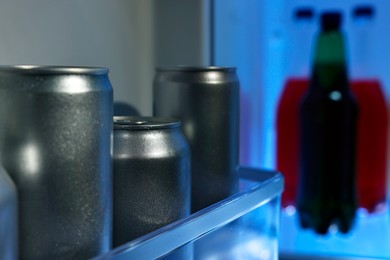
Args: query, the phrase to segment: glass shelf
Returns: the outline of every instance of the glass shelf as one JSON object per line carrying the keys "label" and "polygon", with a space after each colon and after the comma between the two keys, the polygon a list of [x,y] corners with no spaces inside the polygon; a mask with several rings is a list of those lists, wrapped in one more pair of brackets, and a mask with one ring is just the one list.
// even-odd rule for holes
{"label": "glass shelf", "polygon": [[240,192],[207,208],[195,213],[184,219],[180,220],[114,249],[108,253],[94,259],[209,259],[261,259],[265,260],[278,259],[278,243],[279,227],[280,197],[283,187],[283,176],[277,172],[242,167],[239,171],[240,179]]}

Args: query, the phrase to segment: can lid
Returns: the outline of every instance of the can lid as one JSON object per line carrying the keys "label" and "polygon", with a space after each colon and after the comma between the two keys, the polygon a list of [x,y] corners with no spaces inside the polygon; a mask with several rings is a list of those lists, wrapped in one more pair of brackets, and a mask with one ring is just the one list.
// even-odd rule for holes
{"label": "can lid", "polygon": [[178,71],[197,72],[203,72],[208,71],[206,72],[213,71],[232,71],[232,72],[236,71],[236,68],[234,67],[213,66],[212,66],[170,66],[166,67],[158,67],[157,66],[156,71]]}
{"label": "can lid", "polygon": [[63,66],[41,65],[0,65],[0,71],[15,73],[20,74],[92,74],[99,75],[108,73],[108,68],[102,67],[75,66]]}
{"label": "can lid", "polygon": [[181,122],[177,119],[166,117],[153,117],[131,116],[114,116],[113,118],[114,130],[141,130],[162,129],[166,129],[177,128],[181,126]]}

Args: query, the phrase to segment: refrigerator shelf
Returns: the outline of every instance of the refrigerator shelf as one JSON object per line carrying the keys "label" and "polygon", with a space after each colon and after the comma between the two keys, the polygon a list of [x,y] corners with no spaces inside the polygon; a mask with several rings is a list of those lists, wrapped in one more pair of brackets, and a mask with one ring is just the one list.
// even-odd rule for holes
{"label": "refrigerator shelf", "polygon": [[278,244],[280,201],[280,197],[283,187],[283,178],[280,173],[273,171],[267,171],[250,168],[243,167],[239,168],[240,183],[240,192],[211,206],[199,211],[184,219],[175,222],[112,250],[94,259],[200,259],[206,258],[219,259],[278,259]]}

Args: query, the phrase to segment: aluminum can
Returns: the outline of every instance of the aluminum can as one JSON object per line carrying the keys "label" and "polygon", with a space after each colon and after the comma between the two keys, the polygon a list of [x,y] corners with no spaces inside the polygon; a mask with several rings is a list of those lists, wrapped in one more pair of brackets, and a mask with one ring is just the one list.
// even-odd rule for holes
{"label": "aluminum can", "polygon": [[17,187],[19,202],[19,255],[21,259],[86,259],[108,251],[111,244],[112,202],[112,165],[111,160],[112,110],[113,100],[112,89],[106,68],[43,66],[2,66],[0,70],[0,111],[9,111],[0,113],[0,122],[4,129],[0,139],[2,163]]}
{"label": "aluminum can", "polygon": [[182,120],[184,133],[189,142],[192,156],[191,160],[192,170],[192,212],[202,209],[230,196],[238,190],[238,177],[237,173],[238,161],[239,127],[239,83],[235,68],[221,67],[174,67],[170,68],[158,68],[154,79],[153,94],[153,112],[155,116],[169,116]]}
{"label": "aluminum can", "polygon": [[17,196],[16,188],[12,181],[7,174],[2,166],[0,164],[0,259],[5,260],[17,260]]}
{"label": "aluminum can", "polygon": [[179,121],[167,118],[147,117],[114,117],[114,139],[113,168],[114,192],[113,243],[114,247],[118,246],[157,229],[174,221],[188,216],[190,212],[190,152],[188,144],[181,130],[181,125]]}

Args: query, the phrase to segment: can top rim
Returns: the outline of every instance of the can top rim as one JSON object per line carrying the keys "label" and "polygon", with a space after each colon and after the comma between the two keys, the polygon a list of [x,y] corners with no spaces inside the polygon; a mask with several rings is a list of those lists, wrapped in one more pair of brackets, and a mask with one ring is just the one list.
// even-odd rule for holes
{"label": "can top rim", "polygon": [[220,66],[190,66],[178,65],[180,66],[176,66],[158,67],[157,66],[156,71],[179,71],[196,72],[200,72],[219,71],[236,71],[236,67]]}
{"label": "can top rim", "polygon": [[26,74],[92,74],[99,75],[108,73],[108,68],[102,67],[77,66],[68,66],[46,65],[0,65],[0,72],[2,71],[15,73]]}
{"label": "can top rim", "polygon": [[167,117],[137,116],[114,116],[113,119],[114,130],[141,130],[164,129],[168,129],[177,128],[181,126],[181,122],[177,119]]}

